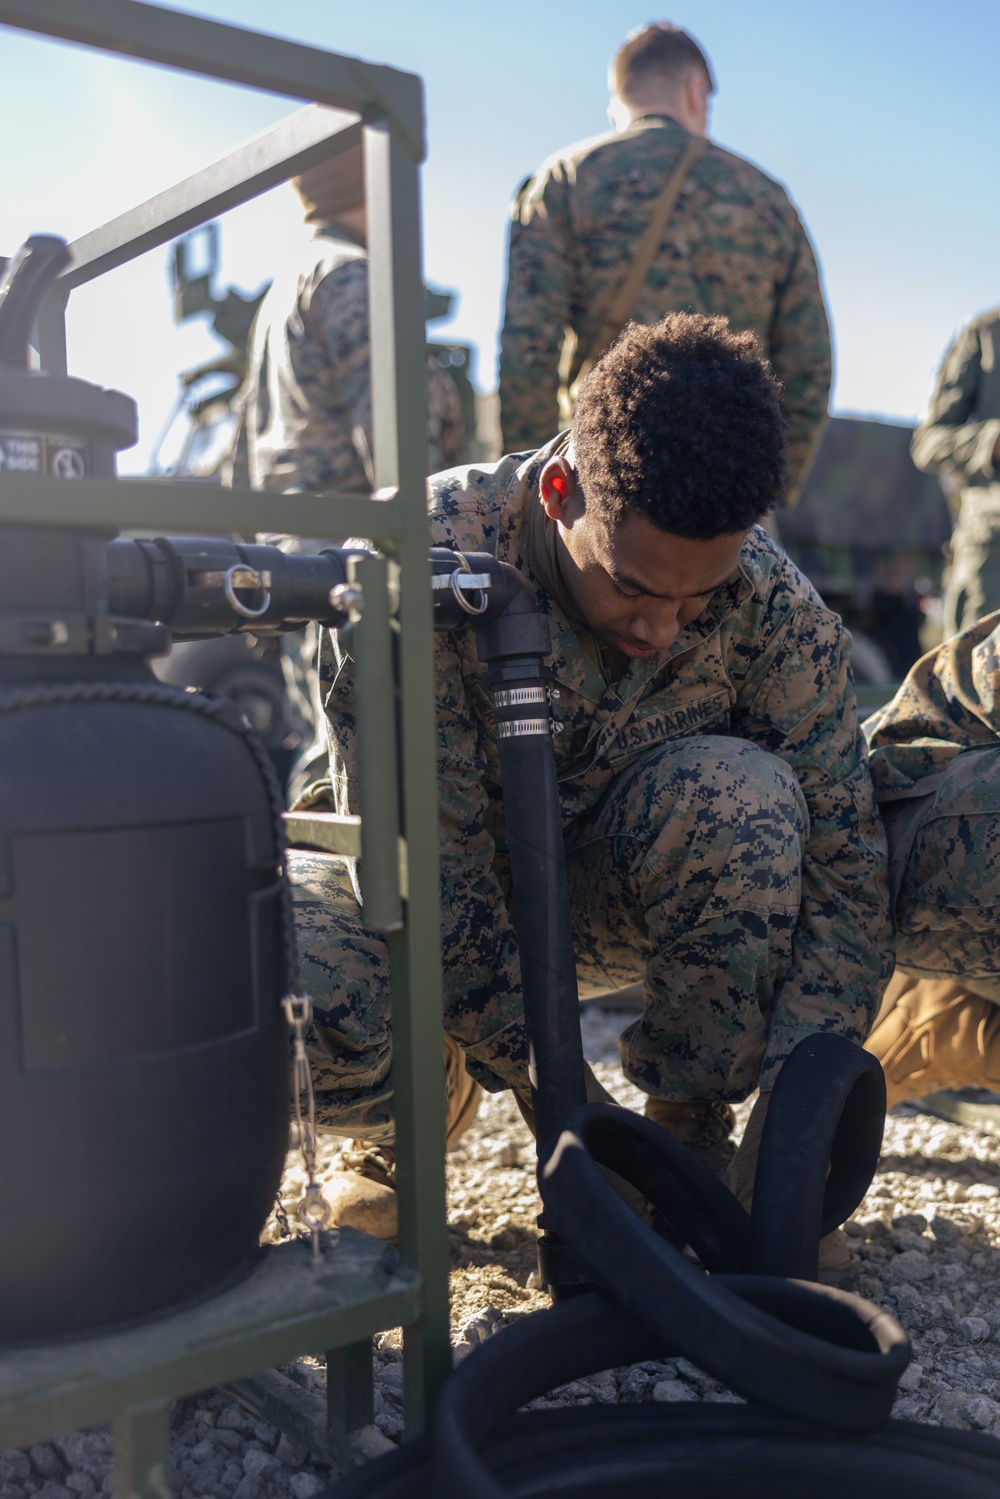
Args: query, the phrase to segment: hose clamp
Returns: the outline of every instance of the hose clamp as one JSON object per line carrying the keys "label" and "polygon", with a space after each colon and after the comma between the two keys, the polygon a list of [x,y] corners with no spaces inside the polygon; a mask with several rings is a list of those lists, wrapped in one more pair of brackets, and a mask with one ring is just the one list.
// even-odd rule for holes
{"label": "hose clamp", "polygon": [[496,690],[493,695],[495,708],[505,708],[527,704],[539,704],[548,702],[548,695],[545,686],[532,686],[527,687],[503,688]]}
{"label": "hose clamp", "polygon": [[507,739],[517,737],[551,735],[551,720],[547,718],[525,718],[500,721],[497,725],[497,739]]}

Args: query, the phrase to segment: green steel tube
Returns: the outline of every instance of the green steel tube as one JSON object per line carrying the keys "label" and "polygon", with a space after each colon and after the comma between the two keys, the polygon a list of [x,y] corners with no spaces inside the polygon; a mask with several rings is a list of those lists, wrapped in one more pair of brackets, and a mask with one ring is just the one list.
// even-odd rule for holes
{"label": "green steel tube", "polygon": [[399,878],[399,842],[400,820],[395,687],[388,593],[388,561],[380,554],[352,558],[349,569],[362,590],[361,617],[355,628],[354,643],[357,664],[356,723],[358,756],[360,768],[361,860],[360,872],[364,923],[368,929],[385,933],[401,930],[404,921]]}
{"label": "green steel tube", "polygon": [[445,1146],[440,896],[433,631],[425,483],[426,459],[425,367],[417,162],[403,139],[388,126],[369,126],[364,133],[370,254],[370,305],[376,484],[398,488],[405,516],[397,557],[402,566],[400,660],[403,823],[408,855],[409,885],[405,929],[390,938],[400,1243],[404,1264],[419,1269],[423,1282],[423,1318],[404,1330],[404,1415],[408,1434],[424,1430],[431,1406],[451,1366],[448,1305],[448,1253],[444,1176]]}

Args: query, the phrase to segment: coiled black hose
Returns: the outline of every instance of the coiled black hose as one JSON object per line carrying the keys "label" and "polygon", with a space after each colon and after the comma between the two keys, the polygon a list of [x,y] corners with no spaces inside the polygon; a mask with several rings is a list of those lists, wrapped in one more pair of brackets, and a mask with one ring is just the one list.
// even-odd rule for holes
{"label": "coiled black hose", "polygon": [[[628,1208],[602,1176],[598,1164],[614,1154],[614,1169],[647,1192],[652,1178],[633,1166],[658,1162],[655,1143],[636,1156],[601,1149],[607,1138],[638,1139],[648,1146],[653,1126],[623,1110],[593,1104],[577,1112],[543,1171],[544,1199],[560,1233],[577,1250],[606,1294],[685,1356],[741,1394],[778,1412],[846,1431],[870,1430],[888,1419],[898,1381],[910,1357],[909,1339],[895,1318],[859,1298],[805,1283],[763,1276],[704,1275]],[[659,1201],[674,1221],[681,1217],[669,1192],[661,1192]]]}
{"label": "coiled black hose", "polygon": [[877,1169],[886,1109],[885,1077],[878,1060],[842,1036],[818,1033],[799,1042],[779,1072],[763,1129],[755,1181],[747,1270],[815,1280],[819,1238],[846,1221],[860,1204]]}
{"label": "coiled black hose", "polygon": [[914,1499],[994,1499],[1000,1476],[1000,1448],[989,1438],[893,1422],[870,1435],[844,1439],[812,1425],[772,1415],[753,1406],[695,1405],[588,1406],[513,1414],[519,1406],[571,1378],[677,1351],[599,1294],[591,1293],[525,1318],[472,1353],[446,1387],[439,1402],[433,1440],[424,1438],[372,1463],[334,1486],[329,1499],[505,1499],[558,1494],[570,1499],[617,1499],[620,1494],[676,1499],[768,1499],[777,1496],[816,1499]]}
{"label": "coiled black hose", "polygon": [[[819,1238],[846,1220],[861,1202],[877,1167],[885,1110],[885,1080],[877,1060],[841,1036],[817,1034],[799,1042],[777,1077],[763,1131],[756,1172],[752,1214],[748,1215],[721,1181],[666,1131],[627,1110],[593,1104],[573,1113],[567,1125],[574,1144],[565,1135],[539,1170],[539,1186],[547,1209],[605,1288],[594,1262],[603,1226],[599,1215],[582,1215],[570,1231],[567,1217],[573,1206],[556,1181],[564,1150],[582,1148],[589,1157],[631,1182],[685,1236],[709,1271],[739,1271],[816,1280]],[[566,1164],[579,1181],[581,1171],[596,1180],[581,1161]],[[650,1252],[663,1242],[651,1234]],[[616,1269],[613,1250],[608,1268]]]}

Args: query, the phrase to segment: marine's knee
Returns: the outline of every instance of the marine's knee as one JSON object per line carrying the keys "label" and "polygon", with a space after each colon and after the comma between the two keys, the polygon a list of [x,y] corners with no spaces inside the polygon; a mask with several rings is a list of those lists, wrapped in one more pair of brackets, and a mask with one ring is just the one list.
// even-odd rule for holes
{"label": "marine's knee", "polygon": [[287,865],[303,984],[313,1000],[315,1012],[320,1023],[343,1025],[348,1014],[364,1027],[380,1027],[387,1023],[389,983],[388,957],[384,939],[364,927],[361,912],[344,862],[332,856],[301,850],[288,850]]}
{"label": "marine's knee", "polygon": [[634,815],[645,822],[634,821],[633,832],[642,839],[644,847],[640,870],[644,899],[650,906],[665,898],[700,909],[708,898],[739,908],[798,910],[808,819],[805,801],[793,772],[776,757],[745,740],[713,736],[666,747],[659,765],[649,764],[643,783],[636,787]]}
{"label": "marine's knee", "polygon": [[798,858],[808,830],[808,813],[804,796],[792,769],[782,760],[748,740],[724,736],[704,736],[673,746],[666,777],[674,804],[665,826],[676,825],[678,816],[690,818],[697,827],[721,835],[725,829],[727,841],[758,842],[768,829],[770,838],[793,846]]}

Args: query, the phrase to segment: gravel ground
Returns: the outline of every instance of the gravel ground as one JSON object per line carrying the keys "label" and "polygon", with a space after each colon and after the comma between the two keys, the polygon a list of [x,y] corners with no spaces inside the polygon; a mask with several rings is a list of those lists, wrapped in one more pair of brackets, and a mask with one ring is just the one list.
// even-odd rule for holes
{"label": "gravel ground", "polygon": [[[895,1312],[913,1339],[914,1359],[903,1378],[895,1415],[932,1424],[982,1431],[1000,1437],[1000,1133],[946,1123],[906,1105],[888,1119],[880,1169],[864,1202],[847,1228],[857,1262],[849,1286]],[[534,1277],[535,1218],[540,1208],[534,1180],[532,1141],[509,1095],[485,1096],[477,1122],[448,1160],[453,1340],[459,1358],[508,1322],[548,1303]],[[254,1499],[310,1499],[330,1479],[330,1470],[216,1390],[177,1403],[172,1424],[175,1487],[181,1498]],[[109,1431],[104,1427],[0,1455],[0,1499],[91,1499],[111,1492]],[[668,1359],[577,1380],[536,1404],[633,1403],[643,1401],[731,1401],[738,1398],[684,1359]],[[400,1439],[402,1374],[399,1333],[383,1333],[376,1350],[376,1424],[364,1438],[370,1455]],[[584,1047],[601,1081],[621,1103],[640,1108],[642,1096],[625,1082],[617,1065],[617,1035],[630,1016],[586,1006],[583,1013]],[[323,1363],[303,1360],[285,1370],[306,1388],[323,1389]],[[303,1181],[294,1160],[286,1176],[285,1198],[293,1203]],[[321,1177],[337,1168],[338,1142],[324,1142]],[[750,1104],[738,1110],[741,1129]]]}

